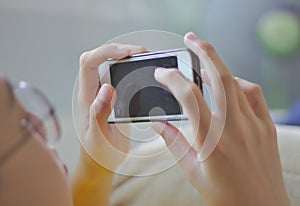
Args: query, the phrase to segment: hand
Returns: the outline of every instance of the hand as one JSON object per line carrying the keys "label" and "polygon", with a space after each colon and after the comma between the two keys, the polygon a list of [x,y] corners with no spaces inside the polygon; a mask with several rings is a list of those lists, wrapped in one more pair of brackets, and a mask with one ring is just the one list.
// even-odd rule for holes
{"label": "hand", "polygon": [[115,90],[110,84],[100,86],[98,76],[98,67],[109,58],[114,58],[119,59],[135,53],[145,52],[144,48],[136,46],[116,44],[107,44],[91,51],[86,52],[80,57],[79,89],[78,98],[80,114],[81,131],[80,133],[81,149],[80,158],[71,180],[71,186],[74,205],[104,205],[110,205],[110,196],[112,191],[113,173],[126,156],[130,147],[127,129],[126,125],[122,127],[108,124],[107,120],[114,102],[114,96]]}
{"label": "hand", "polygon": [[[185,43],[200,59],[205,66],[212,62],[216,70],[209,68],[205,70],[204,80],[211,85],[216,102],[216,111],[212,114],[205,102],[201,92],[197,86],[188,80],[176,69],[157,69],[154,74],[157,81],[168,87],[187,112],[196,140],[196,145],[192,147],[180,131],[170,123],[153,123],[152,126],[154,130],[161,134],[170,150],[178,161],[188,179],[198,190],[208,205],[290,205],[285,189],[277,143],[276,131],[268,110],[261,88],[257,85],[242,79],[233,77],[212,46],[196,37],[192,32],[185,36]],[[208,158],[202,161],[197,148],[203,149],[205,142],[217,140],[214,149]],[[213,131],[221,129],[219,133]]]}
{"label": "hand", "polygon": [[100,47],[94,50],[83,53],[80,59],[79,88],[78,98],[80,110],[80,120],[82,123],[83,130],[81,133],[81,142],[88,155],[104,167],[110,170],[115,170],[124,159],[129,150],[130,144],[128,136],[127,126],[125,125],[108,124],[107,120],[114,102],[113,98],[115,91],[113,87],[107,84],[100,86],[98,76],[98,66],[104,62],[109,58],[114,58],[119,59],[137,53],[146,52],[146,49],[138,46],[115,44],[109,44]]}

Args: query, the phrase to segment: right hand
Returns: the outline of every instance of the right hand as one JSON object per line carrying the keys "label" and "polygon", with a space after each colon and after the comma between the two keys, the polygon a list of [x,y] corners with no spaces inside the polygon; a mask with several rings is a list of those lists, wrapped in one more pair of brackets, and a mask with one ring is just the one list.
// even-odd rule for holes
{"label": "right hand", "polygon": [[[242,79],[234,78],[211,45],[199,39],[194,34],[190,33],[185,36],[185,44],[196,54],[201,54],[200,50],[211,60],[217,71],[206,70],[207,77],[206,81],[211,85],[216,101],[216,112],[212,114],[204,100],[201,92],[197,85],[187,79],[176,69],[157,69],[154,74],[157,81],[168,87],[187,112],[191,122],[196,141],[196,147],[202,148],[206,138],[210,139],[221,138],[211,154],[205,161],[199,161],[199,154],[196,148],[192,147],[178,129],[169,123],[153,123],[152,128],[162,135],[168,147],[178,161],[188,179],[198,190],[208,205],[289,205],[288,199],[283,180],[281,164],[277,144],[277,138],[276,131],[268,110],[261,88],[257,85]],[[222,123],[224,127],[219,134],[214,133]],[[208,59],[202,58],[201,61],[205,64]],[[212,125],[212,132],[208,134],[209,129]]]}

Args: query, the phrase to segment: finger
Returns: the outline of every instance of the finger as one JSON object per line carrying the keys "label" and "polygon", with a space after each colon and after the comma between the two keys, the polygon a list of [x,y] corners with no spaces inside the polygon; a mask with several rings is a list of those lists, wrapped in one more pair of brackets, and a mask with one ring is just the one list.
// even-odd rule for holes
{"label": "finger", "polygon": [[117,151],[127,154],[130,146],[129,135],[129,130],[128,125],[116,125],[118,124],[110,125],[106,122],[112,110],[113,106],[115,102],[115,97],[116,93],[114,88],[109,84],[104,84],[100,89],[98,95],[93,103],[90,108],[90,129],[93,133],[97,135],[97,141],[102,142],[101,145],[106,145],[109,150],[113,149],[112,152]]}
{"label": "finger", "polygon": [[79,86],[79,90],[78,99],[81,112],[88,112],[90,106],[94,100],[98,90],[100,86],[98,76],[98,66],[104,62],[109,58],[121,59],[134,53],[143,52],[147,50],[142,47],[130,45],[116,44],[109,44],[100,47],[91,51],[86,52],[81,55],[80,60]]}
{"label": "finger", "polygon": [[176,160],[178,161],[184,172],[190,180],[191,178],[192,180],[193,175],[198,168],[199,167],[199,163],[197,159],[197,153],[195,149],[191,146],[180,131],[175,127],[167,122],[161,122],[159,123],[151,123],[151,126],[155,132],[156,132],[162,136],[168,148],[173,155]]}
{"label": "finger", "polygon": [[252,109],[252,110],[256,116],[260,119],[265,120],[270,120],[271,118],[269,111],[268,106],[266,102],[263,94],[262,89],[259,85],[256,84],[240,78],[237,78],[237,81],[240,87],[247,99],[248,103]]}
{"label": "finger", "polygon": [[236,110],[238,106],[237,100],[234,88],[232,75],[226,66],[218,55],[213,46],[199,39],[194,33],[189,33],[185,35],[184,41],[186,45],[196,54],[197,54],[205,68],[210,81],[212,87],[212,91],[216,100],[217,112],[221,114],[224,118],[227,115],[236,114]]}
{"label": "finger", "polygon": [[92,127],[96,127],[100,128],[103,133],[107,128],[107,120],[112,110],[113,102],[114,89],[111,85],[107,84],[104,84],[100,89],[98,94],[96,98],[90,108],[90,124]]}
{"label": "finger", "polygon": [[[198,86],[183,76],[181,72],[176,69],[171,69],[157,68],[154,74],[157,81],[167,87],[183,107],[187,114],[191,122],[196,133],[195,135],[199,135],[198,132],[200,132],[200,137],[205,137],[207,131],[209,127],[211,118],[211,114],[209,109],[206,103]],[[203,139],[199,139],[199,143],[202,145]]]}
{"label": "finger", "polygon": [[248,102],[247,98],[242,90],[238,81],[239,79],[238,77],[234,77],[234,83],[235,89],[237,96],[240,109],[240,112],[250,117],[254,116],[254,114],[251,107]]}

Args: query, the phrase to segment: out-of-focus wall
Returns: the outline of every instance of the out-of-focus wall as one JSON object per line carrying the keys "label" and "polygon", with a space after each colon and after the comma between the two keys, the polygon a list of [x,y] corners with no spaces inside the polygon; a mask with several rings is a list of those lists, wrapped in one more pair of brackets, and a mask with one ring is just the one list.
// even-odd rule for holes
{"label": "out-of-focus wall", "polygon": [[[255,0],[248,1],[230,0],[225,1],[208,1],[205,8],[205,13],[202,20],[202,31],[203,37],[214,45],[234,75],[248,79],[257,83],[262,86],[269,105],[272,109],[284,109],[290,106],[295,100],[300,98],[299,82],[300,74],[300,48],[293,54],[287,57],[275,56],[265,51],[259,42],[257,28],[258,23],[261,19],[272,11],[282,9],[283,11],[294,12],[293,15],[298,17],[298,30],[300,25],[300,1],[296,0],[285,1],[263,0],[265,1]],[[269,34],[268,38],[274,38],[274,36],[281,36],[283,44],[288,42],[284,37],[289,36],[289,32],[288,27],[281,26],[281,30]],[[276,18],[270,20],[281,24],[280,19]],[[298,31],[298,39],[300,37]],[[289,22],[282,23],[288,24]]]}

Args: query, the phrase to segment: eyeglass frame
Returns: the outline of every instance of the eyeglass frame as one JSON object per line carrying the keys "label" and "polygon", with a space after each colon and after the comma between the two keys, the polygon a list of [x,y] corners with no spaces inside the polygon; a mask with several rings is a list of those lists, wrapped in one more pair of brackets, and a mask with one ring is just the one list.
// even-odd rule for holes
{"label": "eyeglass frame", "polygon": [[[54,129],[56,132],[56,136],[54,137],[55,141],[53,144],[49,144],[49,138],[47,135],[45,136],[47,145],[51,146],[51,147],[55,145],[61,138],[61,128],[57,117],[56,116],[54,108],[48,99],[41,91],[34,87],[26,81],[20,81],[17,85],[13,86],[13,93],[16,99],[21,105],[26,112],[26,116],[20,120],[21,127],[25,127],[26,131],[22,136],[20,140],[9,149],[0,159],[0,168],[26,143],[29,139],[37,133],[39,133],[37,130],[38,127],[43,126],[43,124],[50,119],[53,121]],[[33,124],[31,118],[28,117],[34,113],[26,110],[26,104],[22,98],[18,97],[17,92],[21,92],[20,91],[25,93],[27,91],[34,95],[39,101],[43,101],[47,106],[48,110],[45,116],[42,116],[38,121]],[[7,83],[11,86],[10,82]]]}

